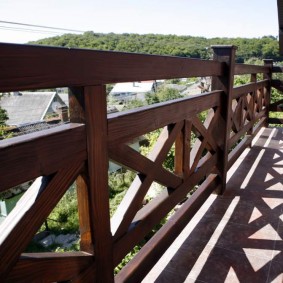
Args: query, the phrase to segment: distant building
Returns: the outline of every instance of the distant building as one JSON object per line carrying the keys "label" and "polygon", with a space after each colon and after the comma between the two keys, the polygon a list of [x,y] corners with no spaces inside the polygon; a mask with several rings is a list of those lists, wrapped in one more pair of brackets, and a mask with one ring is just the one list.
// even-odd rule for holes
{"label": "distant building", "polygon": [[157,86],[156,81],[142,81],[140,82],[139,82],[117,83],[113,88],[110,93],[111,98],[113,98],[113,99],[121,102],[125,102],[130,100],[137,99],[144,101],[145,99],[145,94],[148,93],[154,93],[156,90]]}
{"label": "distant building", "polygon": [[14,125],[18,126],[27,123],[43,121],[45,117],[49,114],[57,114],[61,115],[62,120],[66,120],[68,115],[67,114],[68,107],[55,91],[53,92],[14,92],[13,94],[5,95],[1,98],[0,103],[1,108],[6,109],[9,119],[6,123],[9,125]]}

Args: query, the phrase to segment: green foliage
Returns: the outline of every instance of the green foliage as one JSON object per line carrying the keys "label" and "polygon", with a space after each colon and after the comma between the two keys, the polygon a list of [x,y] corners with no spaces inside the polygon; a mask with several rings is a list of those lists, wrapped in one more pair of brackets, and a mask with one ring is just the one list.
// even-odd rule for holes
{"label": "green foliage", "polygon": [[[51,213],[48,218],[48,224],[49,230],[53,233],[73,233],[79,231],[79,225],[77,205],[77,197],[76,193],[75,186],[72,186],[65,194],[57,205]],[[44,224],[42,229],[45,228]]]}
{"label": "green foliage", "polygon": [[171,88],[167,86],[166,87],[166,84],[161,87],[160,87],[156,93],[150,93],[146,94],[146,101],[148,105],[160,102],[162,102],[179,98],[183,97],[177,89]]}
{"label": "green foliage", "polygon": [[130,100],[125,103],[124,109],[132,109],[144,106],[145,104],[142,100],[138,99],[132,99],[134,100]]}
{"label": "green foliage", "polygon": [[8,119],[7,111],[4,109],[3,110],[0,106],[0,126],[5,126],[6,124],[6,122]]}
{"label": "green foliage", "polygon": [[108,34],[96,33],[89,31],[82,35],[70,34],[43,39],[35,42],[30,43],[37,44],[68,47],[85,48],[101,50],[108,50],[140,53],[179,56],[186,57],[207,59],[211,58],[212,54],[210,47],[212,45],[235,45],[238,47],[237,52],[237,61],[242,62],[255,57],[260,59],[267,58],[273,59],[280,62],[283,58],[279,54],[279,47],[277,39],[272,36],[265,36],[261,38],[214,38],[208,39],[203,37],[183,36],[171,35],[149,34],[140,35],[138,34],[127,34],[129,33],[119,34],[110,33]]}
{"label": "green foliage", "polygon": [[[161,132],[161,130],[159,129],[149,133],[148,133],[144,135],[145,137],[148,141],[148,145],[144,146],[141,146],[140,150],[142,155],[147,156],[149,153],[153,148]],[[170,149],[164,162],[163,165],[165,168],[172,172],[174,171],[174,163],[175,149],[175,145],[173,145],[171,149]]]}
{"label": "green foliage", "polygon": [[109,195],[110,201],[110,215],[112,216],[116,210],[118,206],[122,200],[127,190],[131,184],[134,179],[136,174],[134,172],[130,171],[124,171],[122,170],[121,172],[117,172],[109,173],[108,176]]}

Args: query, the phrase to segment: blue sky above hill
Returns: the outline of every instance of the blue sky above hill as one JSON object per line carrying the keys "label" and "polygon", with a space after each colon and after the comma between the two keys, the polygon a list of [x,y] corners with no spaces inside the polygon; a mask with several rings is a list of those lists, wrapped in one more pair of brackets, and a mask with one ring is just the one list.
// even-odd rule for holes
{"label": "blue sky above hill", "polygon": [[13,22],[84,31],[93,31],[99,33],[135,33],[144,34],[148,33],[185,35],[210,37],[260,37],[266,35],[278,36],[277,0],[179,0],[174,1],[170,0],[110,0],[67,0],[50,0],[46,1],[30,0],[0,0],[0,42],[24,43],[33,40],[63,34],[63,31],[8,24],[3,22]]}

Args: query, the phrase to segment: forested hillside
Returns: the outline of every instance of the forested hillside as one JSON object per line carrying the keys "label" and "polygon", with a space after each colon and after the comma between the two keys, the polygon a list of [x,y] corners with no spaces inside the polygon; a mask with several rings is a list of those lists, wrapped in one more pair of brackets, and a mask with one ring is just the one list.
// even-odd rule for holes
{"label": "forested hillside", "polygon": [[202,37],[183,36],[171,35],[148,34],[144,35],[134,34],[120,34],[108,33],[110,34],[94,33],[89,31],[81,35],[69,34],[48,38],[30,43],[32,44],[84,48],[103,50],[109,50],[130,52],[167,55],[180,56],[207,59],[211,56],[210,45],[235,45],[238,47],[237,54],[237,61],[242,62],[253,57],[261,59],[265,58],[272,59],[276,61],[282,61],[283,57],[279,55],[279,45],[277,39],[272,36],[267,36],[260,38],[213,38],[209,39]]}

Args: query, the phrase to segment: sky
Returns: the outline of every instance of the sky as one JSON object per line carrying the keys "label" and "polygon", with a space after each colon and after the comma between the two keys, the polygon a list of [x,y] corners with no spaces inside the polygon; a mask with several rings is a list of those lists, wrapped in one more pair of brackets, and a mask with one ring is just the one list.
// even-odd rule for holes
{"label": "sky", "polygon": [[131,33],[146,34],[150,33],[159,34],[169,34],[211,37],[261,37],[265,35],[278,36],[277,0],[169,0],[47,0],[0,0],[0,42],[21,43],[63,34],[64,31],[37,28],[33,27],[7,24],[3,22],[12,22],[83,31],[92,31],[96,33]]}

